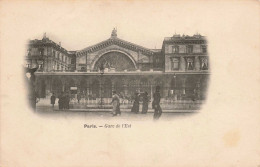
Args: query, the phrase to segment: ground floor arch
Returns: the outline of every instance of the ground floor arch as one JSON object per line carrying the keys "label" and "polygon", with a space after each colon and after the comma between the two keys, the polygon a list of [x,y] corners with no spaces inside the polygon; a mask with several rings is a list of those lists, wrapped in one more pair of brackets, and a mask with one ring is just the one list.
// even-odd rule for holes
{"label": "ground floor arch", "polygon": [[[152,99],[152,97],[156,86],[160,86],[160,91],[162,99],[172,98],[176,95],[175,100],[181,100],[193,96],[194,92],[198,93],[200,99],[206,99],[206,95],[208,84],[208,80],[209,76],[206,74],[198,74],[194,75],[188,74],[172,74],[168,75],[160,74],[156,75],[150,74],[143,74],[129,75],[123,74],[121,75],[105,74],[103,76],[99,75],[65,75],[58,75],[53,76],[49,76],[41,75],[36,77],[36,87],[39,94],[41,98],[48,97],[53,93],[58,94],[62,92],[69,92],[72,94],[81,94],[81,97],[85,99],[89,99],[93,100],[99,98],[111,98],[113,90],[117,91],[117,93],[121,95],[122,98],[131,99],[136,92],[147,92]],[[76,88],[76,91],[70,92],[72,87]]]}

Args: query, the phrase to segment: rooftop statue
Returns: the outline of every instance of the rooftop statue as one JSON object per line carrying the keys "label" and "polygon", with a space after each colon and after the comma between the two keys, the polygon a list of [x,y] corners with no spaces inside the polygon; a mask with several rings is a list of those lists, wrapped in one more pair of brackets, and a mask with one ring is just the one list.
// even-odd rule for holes
{"label": "rooftop statue", "polygon": [[111,36],[112,37],[117,37],[117,29],[115,27],[112,31]]}

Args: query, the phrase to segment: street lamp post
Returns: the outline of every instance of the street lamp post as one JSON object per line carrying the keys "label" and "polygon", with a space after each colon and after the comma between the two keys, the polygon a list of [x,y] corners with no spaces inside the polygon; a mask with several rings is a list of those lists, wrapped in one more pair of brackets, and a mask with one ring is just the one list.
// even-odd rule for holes
{"label": "street lamp post", "polygon": [[99,70],[100,68],[100,75],[101,73],[100,82],[100,96],[101,102],[100,100],[101,109],[103,107],[103,103],[102,90],[102,85],[103,87],[102,83],[102,79],[104,72],[104,68],[103,64],[101,64]]}

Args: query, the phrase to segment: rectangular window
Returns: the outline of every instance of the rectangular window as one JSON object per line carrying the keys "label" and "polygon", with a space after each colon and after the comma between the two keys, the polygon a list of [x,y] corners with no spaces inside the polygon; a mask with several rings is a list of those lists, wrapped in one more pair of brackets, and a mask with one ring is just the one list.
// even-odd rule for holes
{"label": "rectangular window", "polygon": [[202,52],[203,53],[207,53],[207,47],[205,46],[201,46]]}
{"label": "rectangular window", "polygon": [[208,70],[208,62],[207,58],[203,58],[201,61],[201,69],[204,70]]}
{"label": "rectangular window", "polygon": [[187,61],[187,70],[193,70],[194,69],[194,65],[193,62],[194,62],[192,58],[188,58]]}
{"label": "rectangular window", "polygon": [[41,57],[42,56],[44,55],[44,48],[38,48],[38,51]]}
{"label": "rectangular window", "polygon": [[188,45],[187,48],[187,53],[192,53],[193,51],[193,46],[192,45]]}
{"label": "rectangular window", "polygon": [[173,62],[173,67],[174,69],[178,69],[179,67],[179,63],[177,62]]}
{"label": "rectangular window", "polygon": [[179,70],[179,59],[177,58],[172,58],[171,61],[171,70]]}
{"label": "rectangular window", "polygon": [[179,48],[176,44],[176,46],[173,46],[172,51],[173,49],[173,53],[179,53]]}

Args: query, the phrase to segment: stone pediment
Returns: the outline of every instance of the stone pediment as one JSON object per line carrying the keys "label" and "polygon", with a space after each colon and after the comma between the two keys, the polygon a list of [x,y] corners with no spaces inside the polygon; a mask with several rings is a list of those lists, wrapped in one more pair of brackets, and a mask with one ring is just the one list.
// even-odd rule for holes
{"label": "stone pediment", "polygon": [[91,53],[96,52],[105,48],[113,45],[117,45],[117,46],[131,50],[136,52],[140,52],[144,55],[152,55],[153,53],[153,51],[147,48],[134,44],[118,38],[116,37],[111,37],[109,39],[96,44],[88,47],[81,50],[77,51],[77,55],[79,55],[79,56]]}

